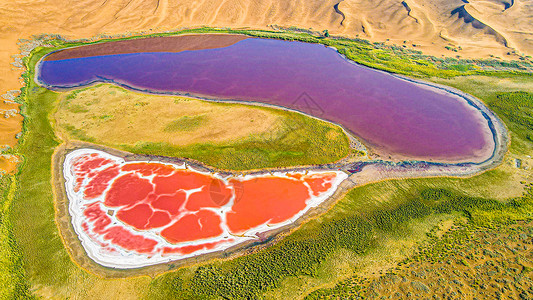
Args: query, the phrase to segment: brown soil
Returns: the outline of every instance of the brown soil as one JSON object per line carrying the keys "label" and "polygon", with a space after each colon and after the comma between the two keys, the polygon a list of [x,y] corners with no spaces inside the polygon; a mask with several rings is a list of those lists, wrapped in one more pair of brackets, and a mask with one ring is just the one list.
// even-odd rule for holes
{"label": "brown soil", "polygon": [[241,35],[233,35],[215,34],[213,35],[187,35],[168,37],[157,37],[119,41],[112,43],[102,43],[89,45],[82,47],[78,47],[62,50],[49,55],[44,59],[49,61],[76,58],[106,55],[123,54],[145,52],[180,52],[190,50],[198,50],[220,48],[230,46],[248,37]]}

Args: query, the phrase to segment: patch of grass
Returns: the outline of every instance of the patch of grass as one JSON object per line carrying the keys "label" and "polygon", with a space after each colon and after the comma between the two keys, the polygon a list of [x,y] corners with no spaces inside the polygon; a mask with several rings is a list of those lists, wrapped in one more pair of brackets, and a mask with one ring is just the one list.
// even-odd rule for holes
{"label": "patch of grass", "polygon": [[85,107],[84,107],[81,105],[76,104],[72,104],[68,106],[68,110],[73,113],[84,113],[90,111]]}
{"label": "patch of grass", "polygon": [[491,104],[491,108],[505,118],[511,130],[517,134],[523,139],[533,143],[533,93],[520,91],[518,92],[500,92],[496,94],[497,101],[493,101]]}
{"label": "patch of grass", "polygon": [[269,132],[257,137],[250,137],[245,140],[222,144],[214,143],[205,143],[181,147],[163,143],[140,142],[135,145],[118,145],[118,147],[127,151],[143,154],[184,157],[191,158],[221,169],[243,170],[329,163],[345,157],[349,152],[349,143],[348,139],[341,129],[326,122],[300,115],[295,113],[282,111],[278,113],[284,116],[284,123],[279,130]]}
{"label": "patch of grass", "polygon": [[[533,247],[531,240],[533,229],[533,194],[530,185],[522,196],[514,199],[505,204],[474,206],[465,210],[466,222],[457,222],[449,229],[438,235],[442,228],[436,227],[427,233],[429,239],[420,245],[417,253],[400,262],[397,266],[378,278],[371,279],[354,276],[339,283],[332,288],[320,289],[309,294],[306,299],[378,298],[383,295],[392,295],[396,298],[420,298],[432,294],[447,298],[461,295],[461,298],[484,297],[505,292],[510,299],[519,296],[526,299],[531,296],[529,278],[524,281],[530,262],[526,257]],[[448,192],[440,191],[433,194],[432,199],[437,195],[449,197]],[[494,284],[495,282],[504,283],[506,288]]]}
{"label": "patch of grass", "polygon": [[57,285],[67,281],[70,273],[69,268],[73,265],[62,243],[54,222],[54,210],[52,188],[50,183],[51,171],[51,161],[52,153],[59,143],[53,132],[48,116],[50,111],[52,111],[58,94],[36,86],[31,83],[28,87],[31,91],[35,86],[36,90],[31,92],[32,100],[25,103],[24,138],[18,149],[25,159],[24,163],[18,176],[18,186],[16,195],[14,199],[12,215],[14,221],[15,235],[24,253],[24,258],[28,274],[32,281],[36,281],[46,285]]}
{"label": "patch of grass", "polygon": [[178,119],[171,122],[167,125],[165,126],[164,131],[167,132],[174,132],[191,131],[197,129],[202,126],[202,124],[206,119],[206,117],[202,115],[199,115],[195,116],[184,116]]}
{"label": "patch of grass", "polygon": [[3,193],[0,203],[0,299],[31,299],[35,298],[30,293],[28,284],[23,266],[23,256],[13,234],[13,223],[10,214],[14,188],[16,184],[16,180],[14,176],[2,176],[0,179],[0,189]]}
{"label": "patch of grass", "polygon": [[82,129],[79,129],[73,126],[68,125],[64,126],[64,127],[70,136],[76,139],[77,139],[93,143],[97,141],[92,137],[88,136],[86,132]]}
{"label": "patch of grass", "polygon": [[[33,298],[29,291],[30,285],[27,278],[33,279],[33,275],[39,272],[30,272],[33,257],[41,260],[51,262],[47,252],[33,252],[27,248],[28,244],[45,244],[55,240],[57,243],[57,231],[53,222],[53,206],[51,200],[48,209],[37,199],[42,199],[42,195],[36,191],[51,186],[48,180],[45,185],[40,181],[50,177],[49,173],[50,163],[44,165],[39,163],[33,164],[34,168],[27,166],[35,162],[33,154],[37,154],[54,148],[54,145],[47,144],[47,130],[40,131],[41,126],[52,130],[47,118],[36,121],[32,118],[32,112],[46,112],[50,107],[37,101],[24,101],[21,112],[25,118],[23,122],[23,134],[16,149],[17,154],[22,155],[25,159],[16,176],[7,176],[0,178],[0,188],[2,192],[0,216],[0,299],[29,299]],[[40,90],[33,83],[33,67],[39,58],[50,50],[37,49],[29,62],[27,57],[24,62],[31,66],[23,76],[26,84],[17,100],[27,98],[30,92]],[[40,147],[35,148],[26,146],[36,140]],[[27,206],[34,206],[34,211],[26,210]],[[39,271],[46,273],[49,269],[42,267]],[[33,182],[27,182],[27,178],[33,178]],[[33,212],[46,214],[38,216]],[[31,152],[38,149],[37,153]],[[51,155],[51,151],[46,154]],[[58,244],[62,248],[62,244]]]}
{"label": "patch of grass", "polygon": [[144,101],[140,101],[140,102],[135,103],[135,106],[142,106],[140,107],[144,106],[149,105],[149,103]]}
{"label": "patch of grass", "polygon": [[112,120],[114,117],[111,115],[104,115],[97,117],[102,120]]}

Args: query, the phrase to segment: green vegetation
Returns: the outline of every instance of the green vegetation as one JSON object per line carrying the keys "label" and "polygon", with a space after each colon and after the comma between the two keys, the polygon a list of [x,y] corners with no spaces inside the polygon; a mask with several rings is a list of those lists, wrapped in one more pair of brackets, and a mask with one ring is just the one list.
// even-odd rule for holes
{"label": "green vegetation", "polygon": [[494,102],[490,105],[495,111],[505,118],[510,127],[511,130],[517,134],[523,139],[533,142],[533,93],[523,92],[510,92],[506,93],[497,93],[496,97],[499,100]]}
{"label": "green vegetation", "polygon": [[[221,169],[243,170],[301,165],[321,164],[333,162],[346,156],[349,152],[348,139],[341,129],[326,122],[290,112],[279,110],[278,114],[282,115],[285,123],[280,126],[281,132],[277,130],[270,131],[260,136],[251,137],[246,140],[220,144],[212,143],[203,143],[180,147],[170,145],[166,143],[153,143],[141,142],[133,146],[127,145],[119,145],[118,147],[127,151],[141,154],[186,157],[191,158]],[[183,121],[177,120],[179,124]]]}
{"label": "green vegetation", "polygon": [[0,299],[30,299],[34,297],[29,294],[29,286],[26,280],[25,271],[23,267],[23,257],[13,234],[13,224],[10,218],[11,203],[13,196],[15,181],[15,176],[5,176],[0,179],[0,190],[3,191],[2,199],[0,203],[0,280]]}
{"label": "green vegetation", "polygon": [[105,120],[109,120],[113,119],[113,116],[111,115],[102,115],[104,116],[100,116],[99,119]]}
{"label": "green vegetation", "polygon": [[84,130],[76,128],[76,127],[70,125],[66,125],[65,127],[64,125],[65,130],[67,131],[70,136],[76,139],[88,142],[95,143],[96,141],[94,138],[87,135]]}
{"label": "green vegetation", "polygon": [[200,127],[202,123],[205,119],[205,116],[200,115],[198,116],[185,116],[173,121],[166,126],[164,130],[166,132],[187,131],[191,131]]}
{"label": "green vegetation", "polygon": [[[447,78],[456,76],[469,75],[510,76],[517,74],[530,72],[533,68],[533,60],[506,61],[493,59],[463,59],[447,57],[443,58],[425,55],[420,51],[383,43],[371,43],[367,40],[340,38],[336,37],[324,38],[320,33],[308,32],[295,29],[289,29],[281,32],[263,31],[230,31],[234,33],[240,33],[259,37],[301,41],[312,43],[319,43],[336,48],[342,54],[354,61],[363,65],[395,73],[418,77],[436,77]],[[202,29],[207,33],[210,29]]]}
{"label": "green vegetation", "polygon": [[74,104],[74,105],[69,106],[69,110],[74,113],[79,113],[88,112],[88,109],[86,107],[79,105]]}
{"label": "green vegetation", "polygon": [[[502,297],[502,292],[513,298],[519,296],[526,300],[531,294],[527,281],[530,261],[525,258],[531,250],[531,237],[533,233],[533,192],[531,183],[522,197],[516,198],[506,203],[487,201],[480,206],[475,204],[465,209],[466,222],[456,222],[450,230],[443,233],[439,227],[435,227],[427,234],[428,240],[421,245],[417,253],[399,263],[397,267],[376,279],[370,280],[355,276],[341,282],[334,287],[316,291],[307,296],[306,299],[371,298],[377,298],[381,295],[395,295],[395,298],[412,297],[419,298],[423,295],[442,293],[443,298],[461,295]],[[430,191],[430,199],[434,200],[452,196],[444,190]],[[405,286],[399,288],[401,279],[405,282],[411,282],[412,291],[407,293]],[[494,282],[505,283],[505,290],[498,285]],[[427,285],[419,281],[425,281]]]}
{"label": "green vegetation", "polygon": [[[57,230],[53,223],[53,204],[49,200],[48,211],[41,201],[37,203],[26,199],[44,199],[36,192],[43,188],[51,190],[50,184],[41,184],[35,181],[41,173],[46,178],[50,178],[50,163],[44,165],[33,160],[41,158],[47,159],[45,155],[34,157],[31,152],[42,147],[27,147],[32,141],[38,144],[42,142],[49,145],[42,151],[47,151],[48,161],[56,144],[48,143],[46,136],[52,127],[46,118],[36,121],[31,116],[51,108],[44,103],[30,102],[23,106],[21,112],[24,116],[23,130],[24,134],[17,149],[17,154],[26,154],[30,161],[24,161],[18,174],[14,176],[5,176],[0,179],[2,195],[0,217],[0,254],[1,259],[0,272],[0,299],[15,299],[32,298],[29,293],[29,284],[26,280],[26,276],[32,277],[35,273],[23,268],[33,263],[28,260],[36,257],[44,262],[48,261],[46,251],[39,253],[34,253],[25,248],[25,243],[22,238],[33,242],[42,237],[41,243],[48,243],[51,237],[56,236],[57,241]],[[33,67],[39,58],[50,50],[39,50],[32,57],[32,67],[24,76],[26,85],[22,90],[20,98],[26,96],[32,88],[38,89],[33,83]],[[47,219],[35,218],[32,212],[48,212]],[[34,181],[25,186],[27,178],[33,178]],[[21,185],[29,195],[21,194]],[[27,209],[26,205],[35,205],[34,209]],[[47,268],[43,267],[41,271],[46,272]],[[43,223],[49,223],[45,226],[40,227]],[[46,128],[40,132],[41,126]],[[41,228],[35,230],[34,225]],[[40,170],[33,174],[36,169]],[[41,233],[40,229],[44,229]]]}
{"label": "green vegetation", "polygon": [[[464,237],[479,229],[490,230],[497,236],[507,225],[531,218],[533,200],[530,190],[522,197],[511,197],[518,181],[525,180],[505,166],[468,179],[443,178],[396,180],[375,183],[352,190],[332,208],[330,212],[306,223],[300,228],[271,246],[234,259],[181,268],[155,278],[131,278],[119,281],[99,278],[82,270],[72,262],[62,242],[54,220],[54,209],[51,183],[51,155],[59,143],[50,122],[50,114],[57,105],[57,94],[35,85],[33,81],[33,68],[40,57],[55,49],[37,48],[26,62],[29,71],[25,75],[26,85],[20,98],[23,102],[24,132],[20,144],[14,151],[25,158],[18,174],[0,178],[2,193],[0,217],[0,298],[29,298],[29,287],[38,295],[46,297],[46,290],[58,298],[110,298],[113,290],[129,286],[139,297],[187,299],[218,298],[270,298],[264,295],[286,286],[293,296],[303,296],[313,289],[345,279],[331,289],[319,290],[308,295],[311,299],[332,297],[352,297],[354,291],[364,293],[369,280],[354,276],[364,263],[372,263],[373,253],[390,257],[395,262],[403,260],[401,266],[425,260],[436,261],[449,256],[451,249],[466,244]],[[531,75],[511,75],[529,66],[475,61],[469,63],[461,60],[433,59],[390,46],[371,44],[365,41],[316,37],[296,32],[241,31],[199,29],[184,32],[239,32],[268,37],[320,42],[336,47],[348,57],[367,65],[414,76],[435,76],[445,78],[458,75],[480,74],[510,78],[526,85],[531,83]],[[304,162],[307,157],[322,155],[311,150],[330,147],[323,138],[328,134],[325,127],[307,127],[309,118],[290,120],[286,127],[290,129],[273,137],[246,141],[241,144],[220,146],[209,145],[188,149],[172,149],[164,145],[137,145],[129,150],[140,153],[188,156],[186,152],[196,153],[196,159],[224,168],[246,168]],[[531,92],[521,85],[512,91],[505,89],[506,82],[496,85],[480,85],[470,77],[461,77],[454,81],[434,79],[439,82],[452,85],[481,98],[502,117],[513,134],[511,150],[522,154],[533,148],[528,136],[531,130]],[[431,232],[427,238],[434,247],[421,246],[417,255],[407,258],[394,255],[390,249],[412,249],[401,245],[423,241],[415,232]],[[455,230],[442,236],[428,230],[442,220],[462,220],[467,220]],[[457,256],[457,265],[466,268],[473,265],[473,259]],[[309,290],[299,291],[292,280],[310,281]],[[426,288],[424,283],[411,283],[412,287],[422,291]],[[76,44],[53,40],[57,47]],[[300,135],[312,137],[306,142],[298,143]],[[530,274],[531,266],[523,266],[524,274]],[[234,161],[223,161],[223,157],[235,157]],[[348,270],[340,275],[335,272],[339,269]],[[88,138],[77,132],[79,139]],[[279,298],[292,298],[285,293]],[[219,159],[207,160],[218,155]],[[469,64],[467,69],[460,64]]]}
{"label": "green vegetation", "polygon": [[[13,202],[12,218],[15,230],[15,236],[24,254],[24,262],[27,267],[26,271],[32,280],[46,284],[53,284],[67,279],[69,274],[67,266],[71,264],[70,259],[62,243],[54,223],[54,211],[52,188],[50,183],[51,171],[51,159],[53,151],[60,144],[54,134],[48,117],[56,102],[57,94],[35,85],[31,79],[27,83],[27,89],[33,98],[39,101],[29,101],[25,103],[23,111],[24,115],[24,137],[19,146],[19,151],[26,159],[17,176],[18,180],[17,192]],[[40,55],[33,55],[30,65],[34,66]],[[48,184],[41,184],[44,180]],[[52,274],[49,270],[55,270]]]}

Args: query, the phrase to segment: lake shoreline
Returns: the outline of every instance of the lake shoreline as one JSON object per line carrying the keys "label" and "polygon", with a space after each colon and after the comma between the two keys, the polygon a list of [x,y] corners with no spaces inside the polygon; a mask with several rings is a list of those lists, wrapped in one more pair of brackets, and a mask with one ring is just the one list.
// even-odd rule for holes
{"label": "lake shoreline", "polygon": [[[455,141],[449,137],[439,137],[438,132],[435,135],[434,142],[432,137],[427,147],[429,154],[413,154],[420,152],[408,144],[410,134],[402,133],[400,135],[406,137],[406,142],[392,141],[390,143],[384,142],[380,145],[371,140],[378,137],[373,133],[365,133],[369,141],[344,126],[347,121],[347,126],[356,126],[349,121],[343,120],[341,116],[337,116],[338,112],[330,112],[331,116],[325,117],[321,114],[317,115],[302,111],[299,105],[292,107],[287,107],[295,105],[276,104],[266,103],[254,100],[236,100],[231,98],[221,97],[216,97],[196,92],[194,93],[178,90],[162,90],[145,88],[120,80],[100,77],[88,82],[72,85],[62,85],[61,87],[49,85],[40,80],[42,65],[46,60],[47,57],[62,50],[54,51],[45,56],[37,63],[34,79],[37,83],[51,90],[58,91],[69,91],[83,87],[88,87],[98,83],[110,83],[124,88],[133,91],[157,95],[165,95],[184,96],[207,101],[225,103],[234,103],[268,107],[301,113],[310,117],[331,123],[342,128],[352,142],[354,149],[372,153],[372,157],[388,159],[394,161],[402,161],[409,160],[413,161],[422,160],[447,163],[455,163],[472,162],[476,163],[483,162],[486,158],[490,159],[491,146],[497,146],[489,144],[494,142],[494,138],[489,137],[489,129],[484,122],[492,123],[491,118],[487,117],[484,111],[482,102],[478,100],[472,100],[463,93],[447,88],[419,80],[401,76],[377,69],[369,68],[356,63],[348,59],[335,49],[335,53],[341,57],[341,61],[373,72],[372,74],[385,74],[404,82],[399,84],[407,86],[415,90],[427,90],[435,95],[440,94],[455,98],[460,102],[454,106],[461,105],[467,110],[471,110],[471,112],[466,111],[462,112],[462,117],[471,114],[470,118],[475,118],[467,124],[478,124],[476,130],[480,130],[479,136],[471,136],[476,140],[469,141],[468,134],[458,145],[465,148],[465,145],[478,147],[480,142],[485,140],[483,148],[459,149],[456,154],[440,148],[435,148],[435,146],[448,140]],[[457,129],[457,124],[452,127],[443,131],[442,134],[457,134],[464,131]],[[420,137],[412,138],[412,142],[420,143]],[[384,126],[390,126],[391,120],[384,122]],[[404,130],[411,130],[413,125],[408,125]],[[360,129],[364,131],[372,127],[367,126]],[[421,115],[420,118],[427,118],[431,115]],[[451,147],[447,144],[443,144],[444,149]],[[78,46],[70,49],[80,49],[84,47]],[[415,129],[414,134],[422,134]],[[440,123],[446,119],[438,120]],[[409,84],[419,85],[415,87]],[[422,126],[431,124],[420,124]],[[404,127],[407,123],[402,123]],[[333,108],[335,111],[339,108]],[[372,131],[378,132],[372,128]],[[488,124],[489,127],[493,125]],[[463,138],[459,136],[456,138]]]}

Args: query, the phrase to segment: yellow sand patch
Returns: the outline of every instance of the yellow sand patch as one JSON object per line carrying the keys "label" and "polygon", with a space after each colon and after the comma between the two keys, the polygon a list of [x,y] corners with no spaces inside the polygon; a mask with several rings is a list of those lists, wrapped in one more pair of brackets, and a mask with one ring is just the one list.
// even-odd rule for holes
{"label": "yellow sand patch", "polygon": [[1,172],[4,172],[9,174],[14,172],[16,169],[17,164],[19,163],[19,159],[17,156],[11,155],[0,155],[0,168]]}
{"label": "yellow sand patch", "polygon": [[17,142],[16,135],[22,130],[21,126],[23,118],[19,113],[20,108],[18,104],[15,104],[0,102],[0,147],[7,146],[13,147]]}

